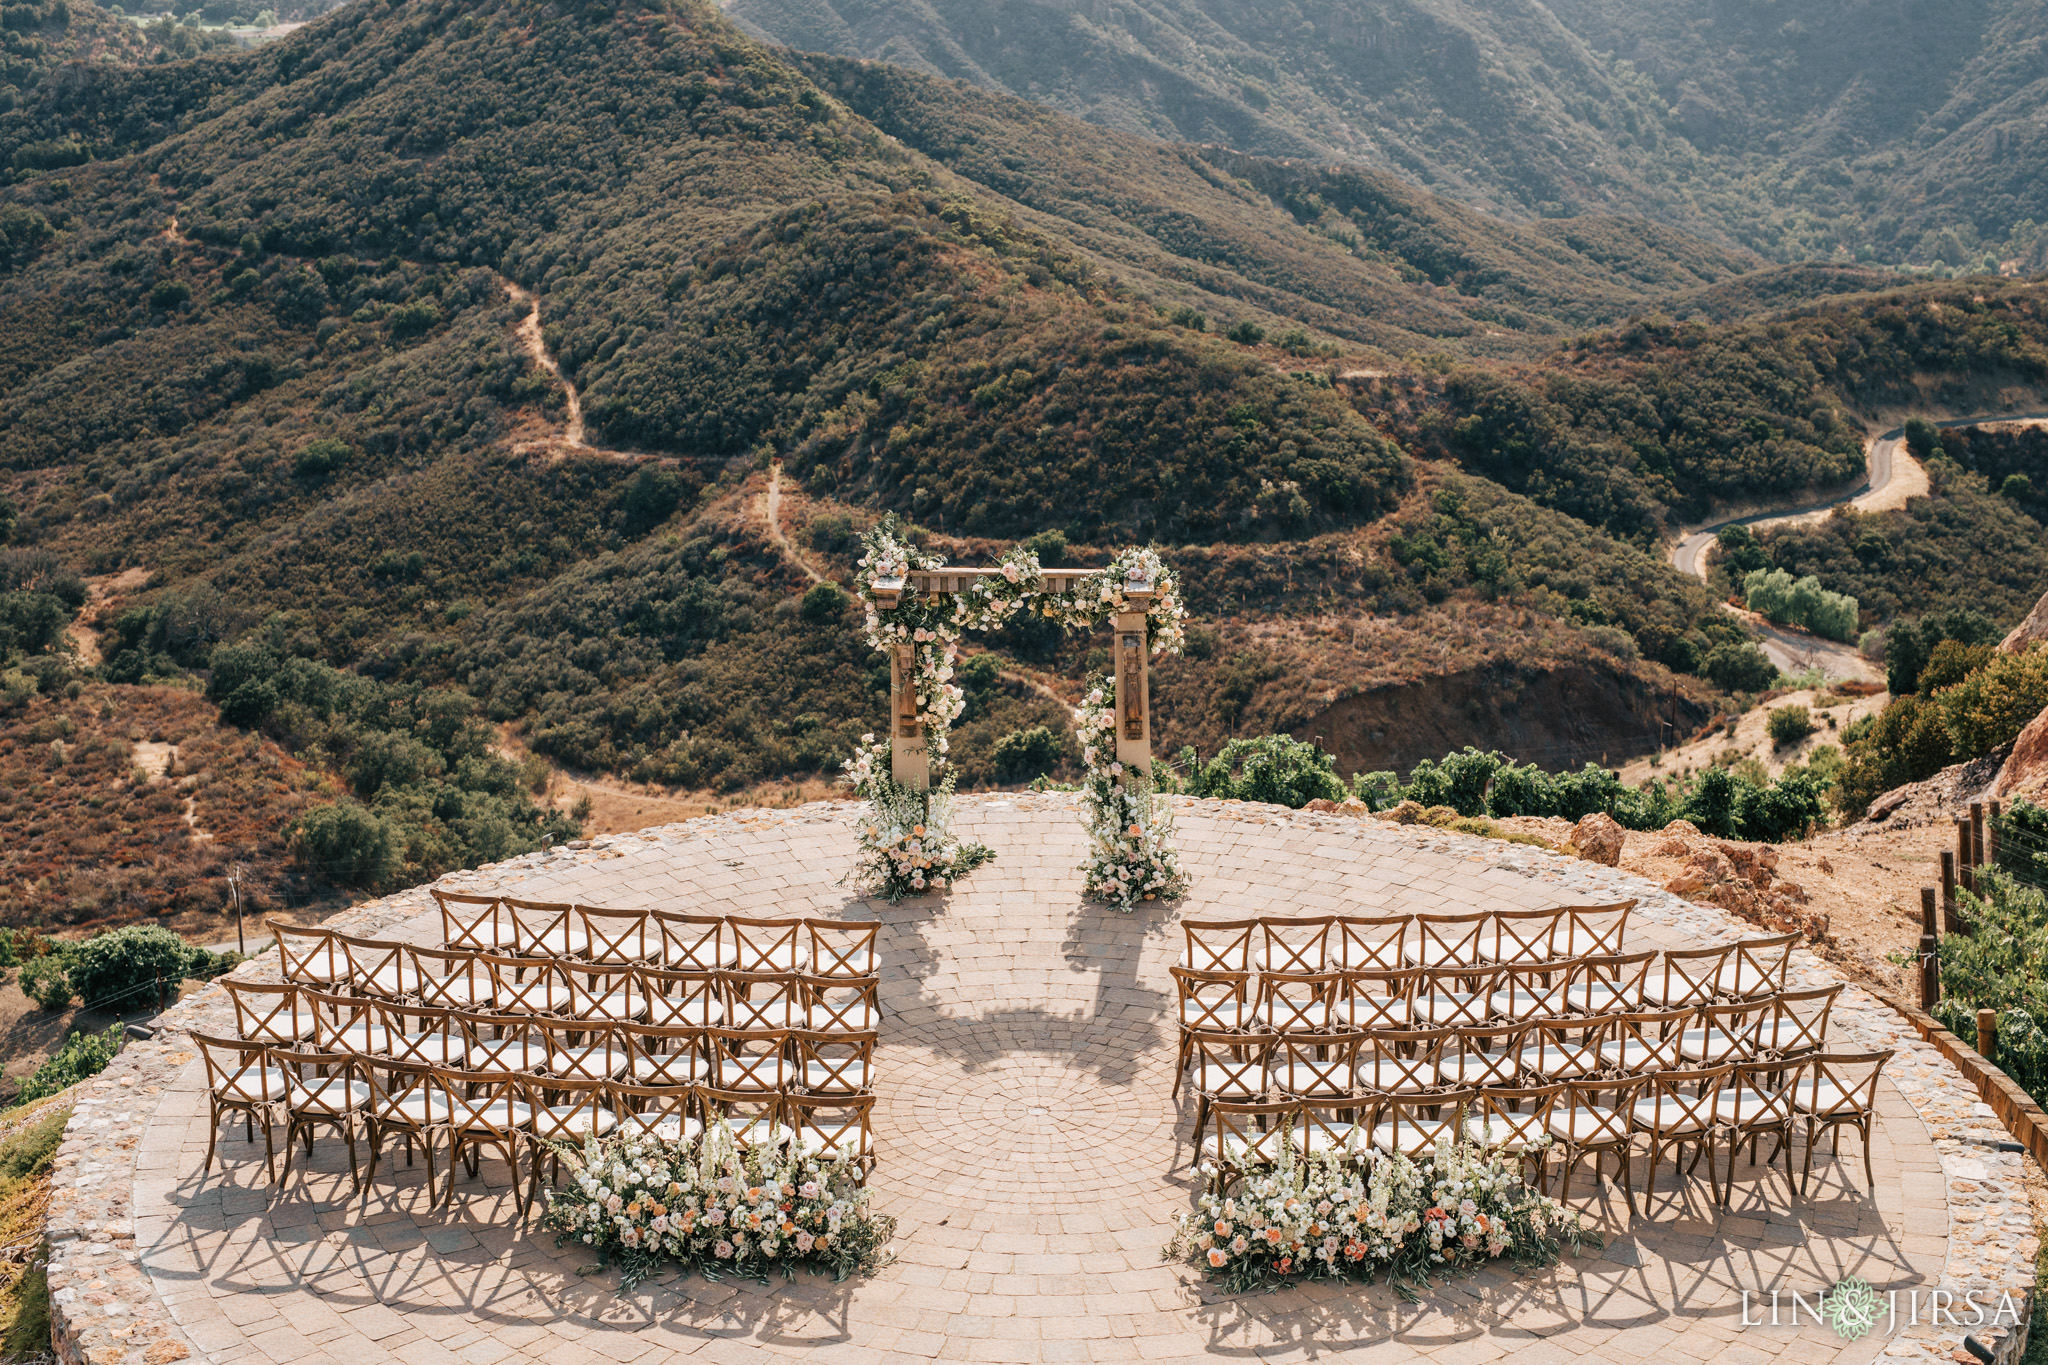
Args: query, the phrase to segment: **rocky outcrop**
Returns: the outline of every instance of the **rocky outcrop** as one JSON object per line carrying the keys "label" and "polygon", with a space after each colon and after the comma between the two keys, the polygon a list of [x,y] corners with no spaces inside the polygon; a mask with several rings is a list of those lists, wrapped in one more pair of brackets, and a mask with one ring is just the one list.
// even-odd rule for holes
{"label": "rocky outcrop", "polygon": [[1582,818],[1574,828],[1570,840],[1570,847],[1583,859],[1612,867],[1619,867],[1627,831],[1605,812],[1595,812]]}
{"label": "rocky outcrop", "polygon": [[1797,932],[1809,940],[1825,940],[1828,934],[1828,915],[1811,909],[1803,886],[1778,877],[1779,851],[1774,845],[1737,843],[1704,836],[1687,821],[1675,821],[1665,827],[1655,854],[1682,860],[1678,872],[1665,884],[1666,891],[1703,903],[1716,905],[1774,932]]}
{"label": "rocky outcrop", "polygon": [[2026,797],[2038,801],[2048,798],[2048,709],[2044,709],[2017,737],[1992,789],[1996,798]]}
{"label": "rocky outcrop", "polygon": [[2029,614],[1999,645],[2000,650],[2008,652],[2021,652],[2037,642],[2048,641],[2048,593],[2044,595]]}

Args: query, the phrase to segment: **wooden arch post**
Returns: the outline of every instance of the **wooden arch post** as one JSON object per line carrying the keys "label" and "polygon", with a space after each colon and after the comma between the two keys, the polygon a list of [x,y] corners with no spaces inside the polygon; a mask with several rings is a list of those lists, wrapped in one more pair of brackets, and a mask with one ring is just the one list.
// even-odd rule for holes
{"label": "wooden arch post", "polygon": [[1150,776],[1148,611],[1154,598],[1154,584],[1133,577],[1124,584],[1125,609],[1114,614],[1115,642],[1116,759],[1125,769]]}

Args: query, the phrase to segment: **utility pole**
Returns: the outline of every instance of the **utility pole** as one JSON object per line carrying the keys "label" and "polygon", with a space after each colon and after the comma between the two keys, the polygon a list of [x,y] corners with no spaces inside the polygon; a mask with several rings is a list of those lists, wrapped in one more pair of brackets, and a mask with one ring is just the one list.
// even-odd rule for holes
{"label": "utility pole", "polygon": [[229,879],[235,910],[237,925],[237,952],[246,958],[246,946],[244,934],[244,920],[242,904],[239,893],[239,877],[242,873],[244,867],[238,863],[233,866]]}

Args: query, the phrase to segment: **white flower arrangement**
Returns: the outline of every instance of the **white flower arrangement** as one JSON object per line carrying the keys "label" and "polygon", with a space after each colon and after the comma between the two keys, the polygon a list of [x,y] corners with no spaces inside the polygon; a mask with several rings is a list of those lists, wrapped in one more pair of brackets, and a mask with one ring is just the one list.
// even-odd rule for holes
{"label": "white flower arrangement", "polygon": [[1143,772],[1127,771],[1116,759],[1114,684],[1105,674],[1091,682],[1081,707],[1072,713],[1084,762],[1082,821],[1089,838],[1089,858],[1083,866],[1086,893],[1108,901],[1128,913],[1141,901],[1180,898],[1188,888],[1189,878],[1179,865],[1170,801]]}
{"label": "white flower arrangement", "polygon": [[1185,610],[1176,575],[1150,547],[1121,551],[1095,579],[1081,581],[1068,590],[1044,593],[1033,609],[1044,616],[1070,628],[1093,628],[1125,609],[1127,590],[1135,583],[1150,583],[1154,597],[1146,609],[1149,644],[1153,655],[1179,654],[1184,643]]}
{"label": "white flower arrangement", "polygon": [[[1247,1176],[1235,1195],[1204,1192],[1193,1211],[1181,1214],[1162,1258],[1191,1261],[1236,1292],[1277,1280],[1343,1278],[1370,1280],[1383,1274],[1399,1286],[1422,1285],[1437,1275],[1468,1270],[1508,1254],[1522,1265],[1547,1265],[1592,1239],[1576,1212],[1526,1186],[1520,1172],[1520,1159],[1461,1140],[1444,1142],[1420,1160],[1375,1151],[1355,1161],[1321,1153],[1298,1159],[1292,1142],[1282,1145],[1282,1161],[1271,1170]],[[1215,1169],[1205,1162],[1202,1173],[1213,1180]]]}
{"label": "white flower arrangement", "polygon": [[589,1137],[580,1148],[559,1148],[568,1181],[546,1194],[545,1225],[558,1233],[558,1245],[574,1241],[592,1247],[602,1263],[620,1265],[624,1293],[667,1264],[713,1276],[734,1273],[764,1278],[771,1269],[790,1274],[800,1266],[832,1272],[838,1280],[880,1267],[895,1220],[870,1211],[870,1194],[856,1166],[845,1157],[827,1158],[788,1142],[740,1146],[723,1120],[712,1122],[696,1140],[670,1143],[636,1132],[605,1138]]}
{"label": "white flower arrangement", "polygon": [[897,784],[889,774],[890,742],[865,733],[853,757],[846,762],[846,778],[868,806],[855,825],[859,852],[854,874],[860,886],[894,904],[906,896],[944,889],[953,881],[994,858],[994,852],[978,842],[959,843],[950,835],[953,783],[950,773],[926,791]]}

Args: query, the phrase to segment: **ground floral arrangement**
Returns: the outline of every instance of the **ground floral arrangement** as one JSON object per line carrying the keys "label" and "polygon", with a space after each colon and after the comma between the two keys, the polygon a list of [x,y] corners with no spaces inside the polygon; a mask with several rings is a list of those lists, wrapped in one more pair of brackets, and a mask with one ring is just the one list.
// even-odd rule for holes
{"label": "ground floral arrangement", "polygon": [[581,1149],[565,1147],[559,1152],[571,1178],[548,1193],[545,1225],[558,1233],[558,1245],[577,1242],[593,1248],[603,1265],[621,1267],[623,1293],[668,1266],[714,1278],[727,1274],[760,1278],[804,1268],[830,1272],[838,1279],[872,1272],[883,1264],[895,1220],[870,1211],[868,1190],[852,1162],[797,1150],[790,1143],[739,1146],[724,1122],[713,1122],[697,1140],[671,1143],[640,1134],[587,1139]]}
{"label": "ground floral arrangement", "polygon": [[1362,1161],[1341,1161],[1324,1154],[1296,1160],[1283,1143],[1288,1160],[1268,1172],[1247,1176],[1236,1194],[1203,1193],[1194,1211],[1182,1214],[1162,1258],[1190,1261],[1234,1292],[1301,1279],[1385,1279],[1407,1292],[1438,1276],[1470,1270],[1505,1255],[1524,1267],[1546,1266],[1593,1240],[1577,1213],[1530,1188],[1521,1177],[1519,1158],[1485,1151],[1468,1142],[1447,1142],[1420,1160],[1374,1153]]}
{"label": "ground floral arrangement", "polygon": [[1074,717],[1085,766],[1082,819],[1089,836],[1089,856],[1084,868],[1086,892],[1129,912],[1140,900],[1175,899],[1186,893],[1190,880],[1179,864],[1170,803],[1145,773],[1127,771],[1115,758],[1113,680],[1106,675],[1094,679]]}
{"label": "ground floral arrangement", "polygon": [[[910,646],[918,712],[933,783],[929,793],[902,787],[889,776],[891,743],[867,734],[846,766],[846,778],[869,807],[860,824],[856,877],[863,887],[891,901],[943,887],[994,856],[984,845],[956,843],[949,830],[953,779],[945,769],[950,727],[964,709],[964,691],[951,681],[963,632],[996,629],[1022,610],[1070,628],[1094,628],[1125,609],[1133,584],[1150,584],[1146,631],[1153,655],[1180,652],[1185,638],[1185,610],[1176,576],[1152,549],[1125,549],[1098,575],[1059,592],[1049,590],[1036,554],[1015,546],[965,592],[928,595],[899,594],[896,606],[881,606],[874,583],[946,568],[943,559],[915,548],[889,516],[864,534],[859,590],[864,606],[864,639],[877,651]],[[1088,892],[1129,910],[1140,900],[1179,897],[1188,887],[1173,847],[1171,811],[1146,774],[1125,772],[1115,758],[1113,677],[1091,682],[1086,703],[1075,715],[1086,768],[1084,814],[1092,851],[1085,867]]]}

